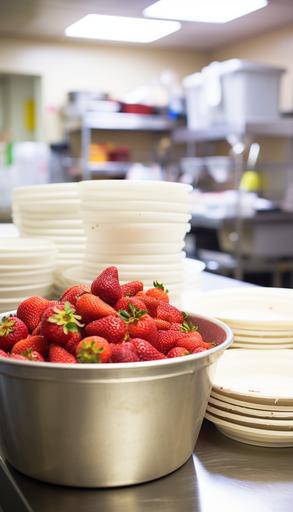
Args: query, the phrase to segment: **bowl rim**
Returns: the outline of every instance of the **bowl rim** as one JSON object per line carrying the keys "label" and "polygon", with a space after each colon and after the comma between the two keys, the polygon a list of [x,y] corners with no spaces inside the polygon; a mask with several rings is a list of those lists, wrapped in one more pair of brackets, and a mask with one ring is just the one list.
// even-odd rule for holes
{"label": "bowl rim", "polygon": [[[228,325],[216,318],[187,311],[187,315],[205,320],[217,325],[219,327],[226,333],[226,338],[223,342],[212,348],[202,352],[179,357],[160,360],[143,361],[127,363],[110,363],[78,364],[59,363],[26,361],[19,360],[2,357],[0,355],[0,363],[19,366],[26,368],[45,368],[54,370],[58,369],[68,371],[80,371],[89,369],[94,370],[102,369],[110,372],[115,370],[138,369],[145,369],[155,367],[172,367],[178,365],[203,359],[218,352],[223,351],[231,345],[233,341],[233,331]],[[0,314],[0,321],[5,316],[16,315],[16,310],[11,311]]]}

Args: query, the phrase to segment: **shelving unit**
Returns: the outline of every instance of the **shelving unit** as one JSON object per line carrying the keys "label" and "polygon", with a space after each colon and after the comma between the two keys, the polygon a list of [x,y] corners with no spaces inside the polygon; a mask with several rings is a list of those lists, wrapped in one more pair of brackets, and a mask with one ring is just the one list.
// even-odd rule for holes
{"label": "shelving unit", "polygon": [[236,236],[234,277],[242,280],[244,272],[243,247],[243,224],[244,220],[241,211],[242,199],[243,193],[239,187],[242,174],[245,169],[244,150],[246,146],[254,141],[259,137],[265,137],[286,138],[288,141],[288,162],[292,163],[293,168],[293,119],[289,118],[281,118],[270,122],[251,122],[239,125],[217,125],[198,129],[192,131],[185,128],[177,128],[172,133],[172,139],[174,143],[184,143],[188,145],[189,152],[196,156],[196,145],[199,143],[211,142],[225,140],[230,144],[235,163],[236,177],[235,181],[238,192],[238,199],[237,210],[234,221],[234,229]]}
{"label": "shelving unit", "polygon": [[93,163],[89,162],[89,149],[91,142],[92,134],[92,130],[122,131],[148,131],[160,133],[161,132],[169,132],[175,128],[175,122],[164,116],[121,113],[89,112],[80,117],[69,117],[65,119],[65,129],[67,133],[77,131],[81,131],[81,154],[83,178],[88,179],[94,174],[100,173],[100,174],[125,176],[131,164],[128,162],[117,162]]}

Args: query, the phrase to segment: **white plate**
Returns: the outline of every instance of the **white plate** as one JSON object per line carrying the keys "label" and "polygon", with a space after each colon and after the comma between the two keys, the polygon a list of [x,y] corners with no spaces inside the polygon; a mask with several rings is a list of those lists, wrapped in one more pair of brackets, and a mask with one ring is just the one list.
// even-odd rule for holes
{"label": "white plate", "polygon": [[262,337],[271,338],[289,336],[293,336],[293,329],[289,330],[268,330],[270,331],[259,329],[259,330],[237,329],[233,328],[234,335],[247,337],[264,338]]}
{"label": "white plate", "polygon": [[207,413],[217,417],[225,419],[230,422],[236,424],[245,425],[256,428],[262,428],[270,430],[291,431],[293,437],[293,420],[283,418],[264,418],[248,416],[244,414],[239,414],[235,412],[229,412],[226,410],[224,411],[217,407],[209,404],[207,407]]}
{"label": "white plate", "polygon": [[267,411],[288,412],[293,412],[293,405],[280,405],[277,400],[273,405],[268,403],[263,403],[260,401],[253,402],[253,400],[250,396],[246,401],[246,397],[242,400],[223,393],[218,392],[212,388],[211,397],[209,398],[213,398],[226,403],[230,405],[242,407],[246,407],[253,410]]}
{"label": "white plate", "polygon": [[20,286],[0,287],[0,297],[3,301],[7,299],[12,300],[18,295],[22,296],[24,295],[28,296],[33,295],[40,295],[47,294],[49,291],[53,281],[50,280],[43,283],[36,284],[32,284]]}
{"label": "white plate", "polygon": [[22,219],[22,225],[28,228],[37,229],[43,228],[48,229],[83,229],[83,224],[82,220],[74,219],[47,219],[49,218],[42,219],[36,218],[38,219]]}
{"label": "white plate", "polygon": [[214,375],[212,379],[213,389],[221,392],[236,398],[248,400],[250,399],[254,402],[271,403],[272,405],[278,402],[284,405],[293,405],[293,350],[248,350],[229,350],[225,352],[219,361]]}
{"label": "white plate", "polygon": [[118,226],[114,224],[102,225],[98,225],[94,228],[90,228],[85,225],[85,231],[89,241],[104,244],[109,244],[112,246],[117,243],[155,243],[182,243],[187,232],[190,231],[190,224],[184,224],[172,223],[172,229],[166,229],[166,225],[161,223],[133,223],[131,224],[121,224]]}
{"label": "white plate", "polygon": [[78,194],[78,183],[72,182],[66,183],[57,183],[27,186],[18,187],[14,188],[13,193],[16,196],[34,193],[39,194],[43,192],[55,194],[55,193],[67,191],[76,191]]}
{"label": "white plate", "polygon": [[49,258],[44,262],[43,262],[36,264],[35,263],[29,264],[24,264],[0,265],[0,276],[4,276],[8,273],[23,272],[28,272],[28,273],[35,270],[49,270],[53,267],[54,267],[56,262],[55,258]]}
{"label": "white plate", "polygon": [[244,443],[258,446],[273,447],[286,447],[293,446],[293,432],[285,431],[278,431],[255,428],[234,424],[214,416],[206,412],[206,417],[209,421],[213,422],[222,433],[228,437]]}
{"label": "white plate", "polygon": [[[142,272],[142,274],[150,274],[154,272],[169,273],[183,272],[183,261],[178,264],[171,264],[173,263],[167,264],[146,263],[138,264],[121,264],[117,265],[118,271],[123,272],[135,273]],[[102,271],[106,266],[102,263],[93,263],[86,260],[84,266],[89,269],[92,268],[97,268]]]}
{"label": "white plate", "polygon": [[151,243],[153,242],[145,243],[126,243],[113,240],[113,243],[108,243],[105,245],[87,241],[86,246],[86,254],[98,254],[106,258],[109,256],[124,254],[122,255],[151,255],[156,256],[171,255],[169,256],[177,255],[181,252],[185,245],[182,241],[171,243]]}
{"label": "white plate", "polygon": [[90,228],[93,227],[95,228],[97,223],[100,224],[109,224],[116,223],[114,224],[137,223],[154,223],[158,222],[163,223],[181,223],[185,224],[189,222],[192,215],[181,213],[159,212],[155,211],[151,212],[141,212],[143,211],[131,212],[120,211],[114,212],[103,212],[92,210],[88,207],[82,209],[82,218],[86,226]]}
{"label": "white plate", "polygon": [[255,417],[275,419],[293,419],[293,410],[283,411],[269,410],[253,409],[245,406],[241,406],[225,402],[225,401],[217,399],[212,396],[210,396],[209,400],[209,404],[218,408],[219,409],[233,413],[250,417]]}
{"label": "white plate", "polygon": [[131,196],[131,198],[141,196],[146,199],[153,200],[155,196],[164,201],[167,196],[169,201],[175,198],[180,201],[183,198],[187,198],[192,189],[190,185],[180,183],[163,181],[155,181],[149,180],[145,181],[133,180],[99,180],[97,181],[84,181],[79,183],[81,194],[86,198],[88,189],[92,193],[97,193],[97,198],[102,193],[106,193],[112,195],[114,193],[120,194],[120,198],[127,194]]}
{"label": "white plate", "polygon": [[293,329],[293,317],[292,312],[293,290],[284,289],[253,287],[249,288],[230,288],[207,293],[203,294],[198,305],[197,313],[207,313],[220,319],[225,322],[236,331],[240,328],[249,328],[270,330],[284,330]]}
{"label": "white plate", "polygon": [[291,349],[293,348],[293,344],[289,343],[288,343],[280,344],[282,343],[274,344],[266,344],[268,345],[262,344],[255,344],[249,343],[251,344],[233,342],[233,343],[231,348],[255,350],[274,350],[287,349]]}
{"label": "white plate", "polygon": [[8,254],[10,255],[21,251],[22,253],[39,254],[47,253],[49,251],[54,251],[54,247],[52,243],[46,239],[24,238],[17,237],[15,238],[4,238],[0,237],[0,256]]}
{"label": "white plate", "polygon": [[288,343],[293,342],[293,336],[275,337],[262,337],[264,338],[251,336],[252,337],[239,336],[234,334],[234,340],[237,342],[249,344],[251,343],[256,344],[269,344]]}
{"label": "white plate", "polygon": [[16,286],[17,285],[21,286],[31,284],[36,284],[46,282],[53,282],[53,268],[49,269],[51,270],[32,271],[28,273],[28,272],[12,274],[6,274],[0,275],[0,283],[2,287]]}
{"label": "white plate", "polygon": [[22,212],[34,212],[36,213],[41,212],[49,214],[52,212],[56,215],[56,212],[64,212],[68,211],[73,212],[76,218],[77,212],[80,208],[80,200],[70,199],[72,200],[67,200],[45,201],[47,202],[39,201],[41,202],[33,201],[26,203],[28,204],[23,204],[17,203],[15,210],[18,214]]}
{"label": "white plate", "polygon": [[28,227],[25,225],[21,225],[21,231],[26,233],[26,234],[38,237],[65,237],[70,236],[83,237],[85,236],[83,228],[74,228],[70,229],[58,228],[47,228],[43,227],[37,228]]}
{"label": "white plate", "polygon": [[162,201],[143,201],[145,200],[137,201],[132,199],[124,202],[119,201],[115,198],[110,197],[106,200],[97,199],[95,193],[87,192],[86,201],[83,206],[83,210],[88,208],[103,212],[110,212],[117,211],[121,212],[132,211],[153,212],[155,211],[160,212],[181,213],[185,214],[190,213],[191,208],[188,203],[180,202],[179,203]]}

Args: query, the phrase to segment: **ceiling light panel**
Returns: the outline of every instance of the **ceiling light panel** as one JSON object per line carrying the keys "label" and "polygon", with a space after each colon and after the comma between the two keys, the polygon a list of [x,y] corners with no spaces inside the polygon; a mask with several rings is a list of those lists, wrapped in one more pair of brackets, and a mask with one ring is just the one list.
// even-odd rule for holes
{"label": "ceiling light panel", "polygon": [[196,22],[217,23],[225,23],[246,15],[262,8],[268,5],[268,0],[159,0],[145,9],[142,14],[149,17]]}
{"label": "ceiling light panel", "polygon": [[85,38],[92,39],[129,42],[138,43],[150,43],[177,31],[181,28],[181,24],[177,21],[149,20],[150,19],[92,14],[88,14],[65,29],[65,35],[69,37]]}

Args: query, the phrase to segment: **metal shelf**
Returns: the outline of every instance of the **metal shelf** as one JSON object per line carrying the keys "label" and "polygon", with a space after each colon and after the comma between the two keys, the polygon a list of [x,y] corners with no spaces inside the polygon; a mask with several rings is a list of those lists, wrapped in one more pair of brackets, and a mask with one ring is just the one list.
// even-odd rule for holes
{"label": "metal shelf", "polygon": [[90,112],[79,118],[66,118],[65,123],[65,127],[67,131],[74,131],[84,129],[84,128],[102,130],[130,130],[153,131],[171,131],[175,126],[175,121],[172,120],[164,116],[156,115],[145,115],[139,114],[119,113]]}
{"label": "metal shelf", "polygon": [[231,135],[235,135],[243,138],[245,135],[293,138],[293,119],[285,119],[281,118],[270,122],[252,122],[234,125],[227,125],[229,124],[201,128],[197,130],[190,130],[187,128],[178,128],[173,131],[172,136],[173,142],[177,143],[200,142],[207,142],[227,139]]}
{"label": "metal shelf", "polygon": [[132,162],[125,162],[107,161],[105,162],[96,162],[98,163],[89,162],[86,168],[87,172],[91,174],[99,173],[100,174],[111,174],[116,175],[118,174],[125,175],[129,169],[133,164]]}

